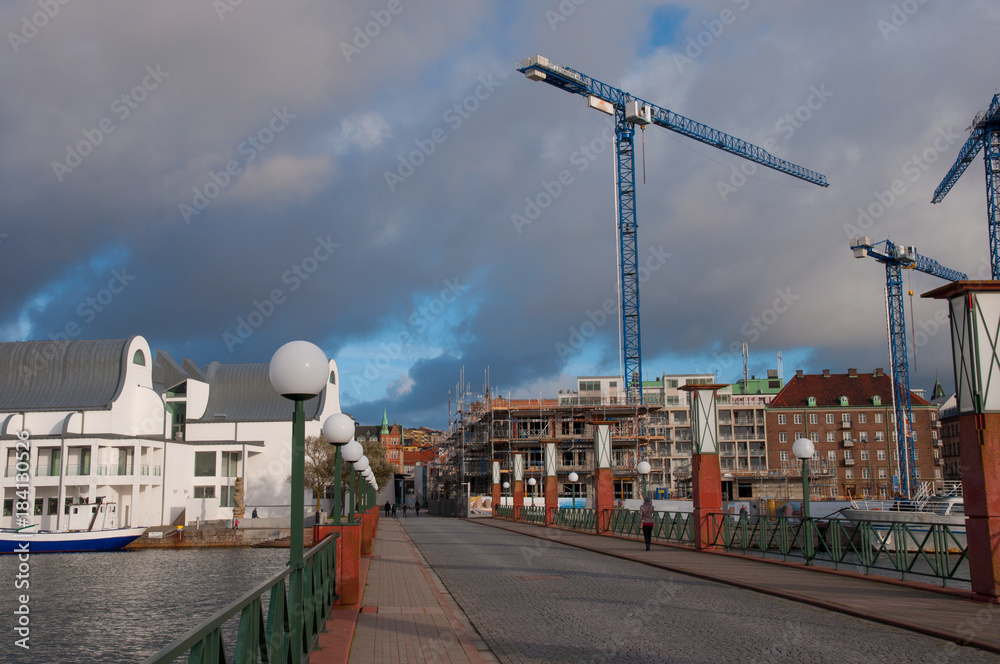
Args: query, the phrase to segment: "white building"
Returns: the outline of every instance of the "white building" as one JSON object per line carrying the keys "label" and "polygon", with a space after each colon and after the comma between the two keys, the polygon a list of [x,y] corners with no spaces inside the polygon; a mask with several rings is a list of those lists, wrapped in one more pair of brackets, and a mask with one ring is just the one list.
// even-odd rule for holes
{"label": "white building", "polygon": [[[231,518],[236,477],[243,477],[247,517],[255,507],[260,517],[288,518],[292,402],[278,395],[270,384],[267,363],[236,365],[210,364],[204,372],[188,359],[179,364],[161,350],[153,360],[147,341],[137,335],[127,340],[0,342],[0,457],[6,460],[2,481],[3,511],[0,526],[12,526],[16,493],[28,478],[27,500],[41,529],[65,528],[69,504],[103,500],[118,502],[122,525],[149,526]],[[307,436],[319,435],[324,419],[340,411],[337,364],[330,359],[330,379],[322,394],[304,403]],[[27,468],[17,466],[24,448],[30,448]],[[17,434],[28,435],[28,445]]]}

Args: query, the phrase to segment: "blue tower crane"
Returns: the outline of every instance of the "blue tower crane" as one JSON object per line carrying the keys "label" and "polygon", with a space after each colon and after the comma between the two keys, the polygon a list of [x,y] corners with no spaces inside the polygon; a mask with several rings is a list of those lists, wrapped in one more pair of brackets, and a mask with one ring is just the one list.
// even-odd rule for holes
{"label": "blue tower crane", "polygon": [[544,82],[572,93],[587,97],[589,106],[615,117],[616,133],[616,163],[618,206],[619,255],[621,267],[621,284],[622,365],[628,403],[642,403],[641,347],[639,329],[639,290],[634,165],[634,140],[635,126],[657,125],[775,170],[823,187],[829,186],[825,176],[773,156],[764,149],[682,116],[592,78],[570,68],[558,65],[539,55],[521,61],[516,69],[531,80]]}
{"label": "blue tower crane", "polygon": [[869,237],[858,237],[851,240],[850,245],[856,258],[871,256],[886,266],[887,301],[890,357],[896,437],[899,453],[899,474],[902,492],[909,498],[913,496],[916,482],[916,467],[911,423],[912,419],[911,396],[908,369],[908,354],[906,338],[902,275],[902,269],[913,269],[951,281],[967,280],[966,274],[944,267],[937,262],[917,253],[915,247],[894,244],[889,239],[874,244]]}
{"label": "blue tower crane", "polygon": [[1000,173],[1000,93],[993,97],[989,110],[976,115],[970,128],[971,134],[961,149],[955,162],[936,190],[931,203],[939,203],[944,198],[980,151],[984,149],[988,226],[993,280],[1000,280],[1000,238],[998,238],[998,223],[1000,223],[1000,196],[998,192]]}

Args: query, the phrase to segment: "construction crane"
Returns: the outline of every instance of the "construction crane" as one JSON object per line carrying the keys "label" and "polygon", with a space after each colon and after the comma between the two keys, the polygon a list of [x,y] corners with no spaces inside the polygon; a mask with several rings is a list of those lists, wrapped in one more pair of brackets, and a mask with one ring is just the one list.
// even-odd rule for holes
{"label": "construction crane", "polygon": [[984,149],[988,226],[993,280],[1000,280],[1000,239],[998,239],[998,229],[1000,206],[1000,195],[997,178],[1000,177],[1000,94],[995,94],[988,110],[977,115],[970,127],[971,133],[953,165],[934,193],[931,203],[939,203],[944,198],[979,152]]}
{"label": "construction crane", "polygon": [[919,254],[913,246],[896,245],[888,239],[874,244],[869,237],[855,237],[850,244],[856,258],[871,256],[886,266],[886,284],[890,358],[896,438],[898,442],[899,458],[898,469],[902,492],[909,498],[913,497],[916,481],[916,469],[912,430],[912,413],[903,293],[902,269],[913,269],[951,281],[967,280],[966,274],[944,267],[937,262]]}
{"label": "construction crane", "polygon": [[639,279],[634,167],[634,140],[635,126],[657,125],[767,167],[820,186],[829,186],[825,176],[776,157],[759,147],[672,112],[567,67],[560,66],[539,55],[520,61],[516,69],[531,80],[544,82],[568,92],[586,97],[590,107],[615,117],[616,133],[616,165],[618,204],[617,212],[620,268],[620,295],[622,342],[621,364],[626,388],[626,399],[629,404],[642,404],[641,344],[639,330]]}

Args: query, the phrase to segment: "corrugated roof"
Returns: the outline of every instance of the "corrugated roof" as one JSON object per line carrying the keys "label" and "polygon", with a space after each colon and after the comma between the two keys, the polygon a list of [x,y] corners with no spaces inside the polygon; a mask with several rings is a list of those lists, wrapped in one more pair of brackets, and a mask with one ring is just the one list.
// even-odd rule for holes
{"label": "corrugated roof", "polygon": [[108,409],[122,387],[126,366],[125,354],[135,336],[128,339],[106,340],[33,341],[0,343],[0,411],[34,411]]}
{"label": "corrugated roof", "polygon": [[[205,374],[209,387],[208,403],[203,417],[195,421],[199,422],[238,421],[242,422],[279,421],[292,421],[293,402],[279,395],[270,382],[268,364],[224,364],[214,362],[209,365]],[[304,402],[305,419],[314,419],[319,416],[320,399],[315,397]]]}

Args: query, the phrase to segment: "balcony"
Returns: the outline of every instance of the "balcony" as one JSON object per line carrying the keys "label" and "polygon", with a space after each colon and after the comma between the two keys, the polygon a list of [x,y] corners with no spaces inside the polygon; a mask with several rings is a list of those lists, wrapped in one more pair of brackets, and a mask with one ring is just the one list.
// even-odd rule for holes
{"label": "balcony", "polygon": [[847,466],[854,466],[855,464],[855,459],[853,458],[845,458],[844,461],[844,465]]}
{"label": "balcony", "polygon": [[934,459],[934,465],[937,466],[943,466],[944,464],[944,460],[942,457],[938,457]]}
{"label": "balcony", "polygon": [[855,441],[852,439],[844,439],[846,440],[842,440],[842,444],[845,448],[849,447],[853,447],[855,445]]}

